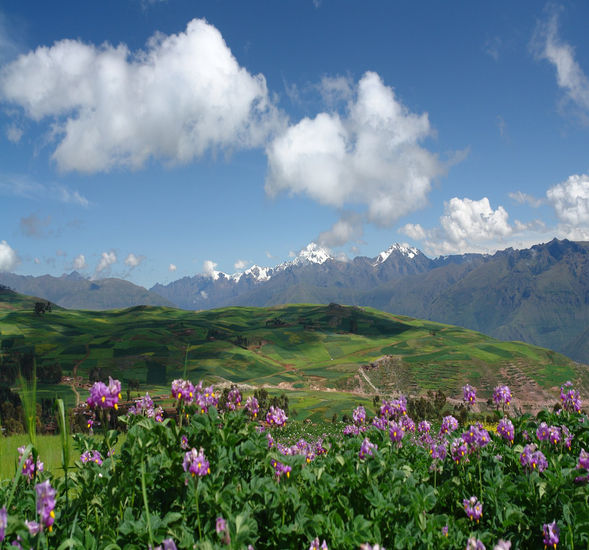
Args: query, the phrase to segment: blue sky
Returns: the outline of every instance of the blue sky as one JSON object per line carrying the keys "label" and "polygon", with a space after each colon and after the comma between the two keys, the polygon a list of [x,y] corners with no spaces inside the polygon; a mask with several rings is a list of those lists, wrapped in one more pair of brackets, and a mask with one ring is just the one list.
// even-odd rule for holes
{"label": "blue sky", "polygon": [[78,271],[91,277],[118,276],[148,287],[203,272],[205,263],[229,274],[251,266],[281,263],[313,241],[342,256],[375,256],[394,242],[408,242],[431,256],[469,251],[490,252],[511,246],[522,248],[557,237],[589,241],[589,3],[579,1],[563,3],[518,2],[236,1],[130,0],[46,3],[5,0],[0,7],[0,270],[33,275]]}

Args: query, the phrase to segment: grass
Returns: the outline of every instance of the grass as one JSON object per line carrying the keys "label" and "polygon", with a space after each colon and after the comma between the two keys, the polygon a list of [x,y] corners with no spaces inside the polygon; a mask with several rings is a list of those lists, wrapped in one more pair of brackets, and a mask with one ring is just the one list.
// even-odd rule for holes
{"label": "grass", "polygon": [[[269,308],[235,307],[196,312],[151,306],[105,311],[76,311],[57,308],[44,316],[35,315],[27,298],[13,298],[7,307],[0,307],[0,348],[7,357],[14,351],[34,348],[38,362],[59,362],[65,374],[71,375],[75,366],[78,375],[87,380],[92,368],[98,367],[122,380],[139,379],[141,392],[167,386],[173,379],[183,377],[185,356],[188,349],[188,376],[195,381],[223,382],[296,388],[298,392],[337,389],[346,391],[328,392],[322,400],[350,400],[343,396],[360,388],[360,367],[388,355],[395,358],[394,367],[365,371],[380,393],[399,391],[410,393],[440,387],[448,394],[459,394],[463,383],[476,381],[481,384],[481,397],[489,397],[495,384],[511,376],[525,376],[556,396],[554,388],[571,378],[582,391],[589,388],[589,370],[554,352],[517,342],[502,342],[470,330],[381,312],[370,308],[297,304]],[[38,384],[39,394],[49,398],[62,397],[69,407],[75,401],[74,393],[67,386]],[[150,366],[155,363],[165,366],[165,381],[150,378]],[[337,409],[338,404],[324,407],[326,411]],[[314,416],[322,408],[318,406],[312,409]],[[78,389],[82,399],[86,394],[83,389]]]}

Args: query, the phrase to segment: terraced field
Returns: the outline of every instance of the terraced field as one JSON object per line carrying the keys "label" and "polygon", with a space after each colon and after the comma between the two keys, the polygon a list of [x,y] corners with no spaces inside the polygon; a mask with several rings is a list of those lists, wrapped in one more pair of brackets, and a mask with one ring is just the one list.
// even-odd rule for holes
{"label": "terraced field", "polygon": [[150,306],[108,311],[79,311],[56,308],[44,315],[33,314],[34,299],[5,292],[0,294],[0,348],[5,365],[20,352],[34,352],[38,365],[58,362],[67,376],[76,378],[58,385],[38,388],[48,396],[59,393],[69,404],[87,396],[85,386],[92,371],[100,367],[102,376],[111,375],[123,381],[123,390],[133,381],[139,382],[140,392],[167,395],[170,381],[185,375],[195,381],[202,379],[217,384],[239,383],[245,388],[266,387],[270,393],[286,392],[299,417],[330,417],[361,403],[371,403],[373,396],[402,392],[416,396],[430,389],[441,389],[450,397],[460,398],[460,388],[466,383],[476,385],[480,397],[487,398],[499,382],[521,389],[521,407],[554,403],[559,385],[570,378],[583,390],[589,388],[589,369],[549,350],[516,342],[502,342],[475,332],[452,326],[388,314],[369,308],[300,304],[266,308],[237,307],[197,312]]}

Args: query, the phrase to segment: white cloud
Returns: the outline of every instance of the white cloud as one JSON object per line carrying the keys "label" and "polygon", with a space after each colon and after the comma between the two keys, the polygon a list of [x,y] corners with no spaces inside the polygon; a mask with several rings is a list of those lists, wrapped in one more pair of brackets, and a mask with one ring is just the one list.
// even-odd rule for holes
{"label": "white cloud", "polygon": [[201,297],[206,300],[207,298],[208,300],[208,293],[206,291],[202,290],[200,292]]}
{"label": "white cloud", "polygon": [[434,178],[443,174],[447,168],[435,155],[419,144],[432,133],[427,114],[415,115],[396,99],[393,88],[385,86],[377,73],[367,72],[360,80],[355,90],[355,101],[350,101],[344,117],[334,113],[320,113],[313,119],[305,118],[272,141],[266,149],[269,169],[265,187],[268,194],[274,196],[282,192],[306,195],[322,204],[340,208],[353,204],[365,207],[363,214],[366,221],[388,228],[404,215],[424,206]]}
{"label": "white cloud", "polygon": [[241,270],[245,268],[248,264],[249,263],[245,260],[242,260],[240,259],[235,262],[234,267],[237,270]]}
{"label": "white cloud", "polygon": [[0,243],[0,271],[10,271],[14,269],[18,263],[18,258],[16,253],[4,239]]}
{"label": "white cloud", "polygon": [[216,280],[219,276],[219,272],[214,269],[219,265],[211,260],[206,260],[203,264],[203,275],[212,278]]}
{"label": "white cloud", "polygon": [[136,267],[141,264],[141,262],[146,258],[143,256],[137,256],[132,253],[129,253],[127,257],[124,262],[124,263],[132,269]]}
{"label": "white cloud", "polygon": [[38,257],[35,257],[34,260],[33,260],[36,265],[38,265],[42,262],[41,261]]}
{"label": "white cloud", "polygon": [[175,264],[171,263],[170,264],[168,270],[171,272],[175,272],[177,270],[177,266]]}
{"label": "white cloud", "polygon": [[444,213],[440,218],[440,226],[432,229],[425,229],[419,224],[407,224],[399,230],[414,240],[423,240],[427,252],[434,255],[470,252],[488,252],[509,246],[511,237],[517,237],[516,233],[520,233],[530,229],[531,225],[518,222],[513,226],[508,221],[508,212],[500,205],[494,210],[491,206],[489,200],[485,197],[479,200],[463,199],[455,197],[444,203]]}
{"label": "white cloud", "polygon": [[120,166],[139,168],[150,158],[184,163],[211,151],[254,147],[264,143],[270,133],[281,125],[281,116],[269,97],[264,76],[250,74],[237,63],[218,30],[203,20],[193,19],[184,32],[171,35],[155,34],[148,42],[145,51],[130,52],[126,45],[88,45],[76,40],[61,40],[50,47],[44,46],[19,57],[0,72],[0,94],[5,101],[21,106],[27,116],[36,121],[48,118],[54,122],[55,134],[59,142],[52,156],[61,170],[92,173]]}
{"label": "white cloud", "polygon": [[319,90],[323,99],[327,106],[333,107],[343,102],[346,103],[353,99],[354,91],[353,81],[350,77],[338,76],[337,77],[323,76],[319,85]]}
{"label": "white cloud", "polygon": [[50,199],[65,203],[76,204],[86,207],[89,205],[89,201],[76,190],[72,190],[61,184],[42,184],[32,180],[28,176],[18,175],[6,175],[0,174],[0,194],[14,196],[18,196],[36,201]]}
{"label": "white cloud", "polygon": [[509,197],[520,204],[526,204],[534,208],[537,208],[544,204],[545,204],[545,200],[541,199],[520,191],[510,192],[508,195]]}
{"label": "white cloud", "polygon": [[548,60],[555,66],[558,86],[564,90],[567,98],[585,111],[589,111],[589,80],[575,59],[574,48],[560,39],[558,31],[558,15],[554,12],[548,20],[538,25],[533,41],[533,45],[539,58]]}
{"label": "white cloud", "polygon": [[265,254],[268,259],[272,259],[273,257],[273,256],[270,251],[266,251]]}
{"label": "white cloud", "polygon": [[18,143],[25,131],[14,124],[12,124],[6,127],[6,136],[9,141],[13,143]]}
{"label": "white cloud", "polygon": [[362,216],[356,213],[344,213],[341,217],[329,230],[321,233],[317,238],[318,244],[329,248],[341,246],[351,241],[357,241],[362,237],[363,231],[363,223]]}
{"label": "white cloud", "polygon": [[116,263],[117,259],[116,255],[114,251],[108,252],[102,252],[101,258],[98,265],[96,269],[97,274],[103,271],[108,268],[113,264]]}
{"label": "white cloud", "polygon": [[74,259],[73,264],[73,269],[78,270],[85,269],[87,265],[86,262],[84,254],[80,254]]}
{"label": "white cloud", "polygon": [[583,174],[581,175],[572,175],[564,182],[558,184],[550,188],[546,193],[549,202],[553,207],[560,222],[572,228],[589,230],[589,175]]}

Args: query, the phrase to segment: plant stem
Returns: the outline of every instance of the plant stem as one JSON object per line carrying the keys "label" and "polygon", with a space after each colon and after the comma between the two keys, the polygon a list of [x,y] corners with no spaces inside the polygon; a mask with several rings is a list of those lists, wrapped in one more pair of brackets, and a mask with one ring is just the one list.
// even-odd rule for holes
{"label": "plant stem", "polygon": [[142,455],[141,464],[141,484],[147,523],[150,545],[151,549],[154,547],[153,536],[150,518],[150,514],[149,510],[145,479],[145,472],[143,456]]}
{"label": "plant stem", "polygon": [[197,518],[199,537],[199,542],[202,538],[201,525],[199,510],[198,486],[199,478],[198,480],[198,476],[195,481],[195,501],[197,514]]}

